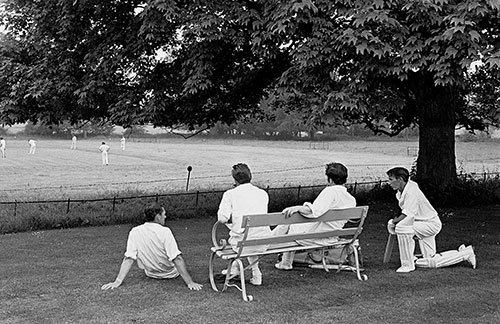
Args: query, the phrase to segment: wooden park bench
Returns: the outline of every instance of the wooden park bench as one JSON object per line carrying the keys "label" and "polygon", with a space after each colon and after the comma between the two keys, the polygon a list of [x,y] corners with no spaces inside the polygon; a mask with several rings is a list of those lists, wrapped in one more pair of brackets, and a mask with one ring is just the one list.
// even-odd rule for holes
{"label": "wooden park bench", "polygon": [[[359,280],[367,280],[367,276],[361,273],[361,266],[358,237],[361,233],[368,210],[368,205],[344,209],[331,209],[318,218],[307,218],[297,213],[292,214],[288,219],[281,213],[273,213],[243,216],[242,227],[246,230],[243,238],[238,244],[236,253],[225,239],[216,240],[225,224],[218,222],[214,224],[212,231],[212,238],[213,244],[209,267],[209,275],[212,289],[216,291],[224,291],[229,287],[234,287],[241,291],[243,299],[248,302],[254,299],[251,295],[247,295],[246,291],[244,271],[250,269],[251,265],[244,267],[242,261],[249,256],[259,256],[259,260],[266,255],[283,253],[290,251],[303,251],[318,250],[322,251],[322,260],[320,264],[311,266],[313,268],[321,268],[327,271],[332,269],[341,270],[349,270],[355,272]],[[299,234],[293,234],[247,239],[248,229],[255,227],[285,225],[331,221],[339,221],[340,219],[349,221],[344,228],[337,230]],[[352,250],[354,255],[354,265],[338,264],[326,264],[327,250],[332,248],[344,248]],[[217,288],[214,270],[214,264],[217,258],[228,261],[227,271],[222,289]],[[298,245],[297,240],[321,239],[331,237],[339,237],[338,241],[328,246],[317,245]],[[256,246],[269,245],[268,249],[264,252],[258,253],[246,253],[243,248]],[[240,284],[235,283],[232,279],[237,276],[229,274],[233,262],[237,262],[239,268]]]}

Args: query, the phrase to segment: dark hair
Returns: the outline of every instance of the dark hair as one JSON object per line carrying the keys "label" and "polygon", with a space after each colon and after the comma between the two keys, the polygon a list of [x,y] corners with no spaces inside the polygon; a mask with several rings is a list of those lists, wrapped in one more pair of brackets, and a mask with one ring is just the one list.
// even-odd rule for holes
{"label": "dark hair", "polygon": [[400,167],[394,167],[387,171],[386,174],[390,177],[392,176],[396,178],[401,178],[403,181],[408,182],[409,178],[409,172],[406,168]]}
{"label": "dark hair", "polygon": [[248,183],[251,181],[252,177],[251,172],[249,168],[246,164],[242,163],[238,163],[238,164],[232,166],[232,175],[235,181],[240,184]]}
{"label": "dark hair", "polygon": [[348,171],[347,169],[343,164],[333,162],[335,163],[330,163],[326,165],[326,169],[325,173],[328,179],[332,181],[333,181],[333,183],[338,185],[345,184],[347,180],[348,175]]}
{"label": "dark hair", "polygon": [[150,222],[155,220],[156,215],[160,214],[162,213],[164,208],[159,204],[157,203],[153,203],[149,205],[147,205],[144,209],[144,221],[146,222]]}
{"label": "dark hair", "polygon": [[102,142],[102,144],[105,144],[105,142]]}

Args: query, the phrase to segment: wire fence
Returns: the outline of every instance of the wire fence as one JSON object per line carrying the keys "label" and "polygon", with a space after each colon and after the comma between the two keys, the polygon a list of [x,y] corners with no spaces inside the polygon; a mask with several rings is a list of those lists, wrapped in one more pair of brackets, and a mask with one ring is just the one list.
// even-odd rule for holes
{"label": "wire fence", "polygon": [[[96,225],[137,222],[142,219],[142,212],[143,206],[149,203],[156,202],[164,206],[170,218],[215,217],[220,201],[225,190],[218,190],[200,191],[127,196],[116,196],[104,198],[92,199],[35,200],[31,201],[18,200],[5,202],[0,202],[0,233],[43,228],[60,228],[80,226],[88,224]],[[269,193],[269,211],[278,211],[293,204],[301,204],[305,201],[312,201],[326,185],[319,185],[284,187],[269,187],[263,188]],[[372,191],[375,188],[383,188],[386,181],[382,180],[364,182],[346,183],[348,190],[355,196]],[[500,177],[500,173],[485,173],[458,174],[459,178],[483,181]]]}

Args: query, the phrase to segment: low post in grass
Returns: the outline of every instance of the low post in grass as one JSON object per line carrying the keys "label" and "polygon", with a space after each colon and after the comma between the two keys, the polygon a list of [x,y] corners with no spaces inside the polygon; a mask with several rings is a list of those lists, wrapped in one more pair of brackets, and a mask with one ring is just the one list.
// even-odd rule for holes
{"label": "low post in grass", "polygon": [[70,198],[68,198],[67,203],[67,208],[66,213],[69,213],[70,209]]}
{"label": "low post in grass", "polygon": [[188,166],[187,169],[188,173],[187,177],[186,190],[187,192],[189,187],[190,174],[192,170],[192,166]]}
{"label": "low post in grass", "polygon": [[15,200],[14,203],[14,220],[16,219],[17,213],[17,200]]}
{"label": "low post in grass", "polygon": [[199,190],[197,190],[196,193],[195,206],[197,207],[198,206],[199,196]]}
{"label": "low post in grass", "polygon": [[116,212],[115,211],[116,200],[116,196],[114,197],[113,198],[112,213]]}
{"label": "low post in grass", "polygon": [[300,199],[300,197],[301,185],[298,186],[297,201],[301,200]]}

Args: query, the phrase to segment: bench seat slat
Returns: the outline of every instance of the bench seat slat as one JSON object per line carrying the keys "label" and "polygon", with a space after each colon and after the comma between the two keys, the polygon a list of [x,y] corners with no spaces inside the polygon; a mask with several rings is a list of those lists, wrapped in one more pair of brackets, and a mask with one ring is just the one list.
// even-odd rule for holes
{"label": "bench seat slat", "polygon": [[319,239],[342,236],[352,236],[359,230],[356,228],[349,228],[343,229],[321,232],[317,232],[298,234],[292,234],[262,238],[248,239],[245,241],[240,241],[237,246],[240,247],[247,246],[245,247],[260,245],[264,245],[276,243],[284,243],[292,241],[302,240]]}
{"label": "bench seat slat", "polygon": [[[327,248],[339,246],[344,246],[352,240],[339,240],[339,241],[326,247],[322,245],[301,245],[295,242],[290,242],[282,244],[271,244],[267,250],[259,254],[260,255],[278,254],[283,252],[296,251],[308,250],[322,248]],[[217,254],[217,256],[225,260],[232,259],[238,255],[231,247],[227,247],[222,250],[218,250],[214,247],[210,249]],[[252,256],[256,253],[242,253],[240,257]]]}
{"label": "bench seat slat", "polygon": [[307,218],[296,212],[286,219],[282,213],[273,213],[254,215],[247,215],[243,217],[242,228],[249,227],[271,226],[304,223],[313,223],[321,221],[323,222],[328,221],[351,220],[360,219],[365,216],[368,210],[368,206],[360,206],[344,209],[333,209],[328,211],[318,218]]}

